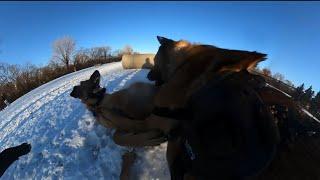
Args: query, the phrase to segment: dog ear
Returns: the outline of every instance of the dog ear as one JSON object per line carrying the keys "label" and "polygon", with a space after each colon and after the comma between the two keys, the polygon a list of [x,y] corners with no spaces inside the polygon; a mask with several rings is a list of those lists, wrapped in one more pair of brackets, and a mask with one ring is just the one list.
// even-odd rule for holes
{"label": "dog ear", "polygon": [[175,42],[172,40],[161,36],[157,36],[157,38],[160,44],[163,45]]}
{"label": "dog ear", "polygon": [[267,54],[265,54],[257,52],[253,52],[237,50],[233,50],[221,49],[219,52],[221,57],[221,61],[217,62],[215,67],[216,69],[220,69],[220,71],[227,70],[236,71],[238,72],[242,70],[251,69],[251,68],[256,66],[259,62],[264,61],[266,58]]}
{"label": "dog ear", "polygon": [[90,79],[94,84],[98,85],[100,82],[100,74],[98,70],[97,70],[91,75]]}

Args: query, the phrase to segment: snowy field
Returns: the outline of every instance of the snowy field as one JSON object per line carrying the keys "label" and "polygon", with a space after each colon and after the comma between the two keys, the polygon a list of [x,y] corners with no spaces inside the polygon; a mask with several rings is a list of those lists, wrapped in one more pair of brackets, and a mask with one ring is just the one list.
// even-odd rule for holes
{"label": "snowy field", "polygon": [[[121,63],[118,62],[90,68],[66,75],[41,86],[18,99],[0,113],[0,150],[27,142],[32,144],[32,150],[28,155],[20,157],[20,159],[10,166],[1,179],[115,179],[119,179],[119,175],[121,170],[121,156],[128,149],[114,144],[111,138],[113,131],[112,129],[107,129],[97,124],[91,114],[79,100],[73,98],[69,95],[73,87],[83,80],[88,79],[95,70],[99,70],[102,76],[101,85],[107,88],[107,92],[111,93],[138,81],[149,82],[146,77],[148,70],[123,70]],[[165,157],[166,143],[154,148],[142,148],[136,149],[138,156],[134,168],[135,179],[168,179],[170,177]]]}

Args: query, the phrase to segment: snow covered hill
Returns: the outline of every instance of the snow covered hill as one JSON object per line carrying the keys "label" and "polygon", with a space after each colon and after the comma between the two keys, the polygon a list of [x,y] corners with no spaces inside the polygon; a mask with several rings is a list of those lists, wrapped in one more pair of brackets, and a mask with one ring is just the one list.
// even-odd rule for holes
{"label": "snow covered hill", "polygon": [[[76,85],[82,80],[88,79],[95,70],[99,70],[102,76],[101,86],[106,87],[108,92],[113,92],[125,87],[134,82],[140,81],[147,82],[146,75],[149,70],[123,70],[121,63],[118,62],[90,68],[66,75],[37,88],[10,104],[7,108],[0,112],[0,151],[12,146],[27,142],[32,144],[32,151],[27,155],[22,157],[11,166],[3,175],[2,179],[118,179],[121,168],[121,155],[128,149],[115,145],[111,138],[113,131],[97,124],[91,114],[79,100],[73,98],[69,95],[74,85]],[[143,148],[137,149],[138,153],[138,158],[134,167],[135,179],[168,179],[170,177],[165,157],[166,143],[154,148]]]}

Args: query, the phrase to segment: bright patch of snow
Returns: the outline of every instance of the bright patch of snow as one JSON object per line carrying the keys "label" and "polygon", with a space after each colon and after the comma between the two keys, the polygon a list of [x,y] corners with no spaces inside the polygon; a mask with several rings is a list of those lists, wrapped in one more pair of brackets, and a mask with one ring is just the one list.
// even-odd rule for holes
{"label": "bright patch of snow", "polygon": [[309,112],[305,109],[303,108],[301,108],[302,111],[310,117],[316,121],[320,123],[320,120],[319,120]]}
{"label": "bright patch of snow", "polygon": [[[0,152],[6,148],[18,145],[24,142],[28,142],[32,144],[32,151],[27,155],[22,157],[12,165],[5,173],[2,178],[5,179],[119,179],[119,175],[121,170],[121,156],[128,148],[121,147],[115,144],[111,138],[113,130],[105,128],[97,124],[94,118],[91,114],[79,100],[73,98],[69,95],[74,85],[76,85],[82,80],[88,79],[95,70],[99,70],[102,76],[101,82],[101,86],[105,86],[108,92],[113,92],[126,87],[133,83],[138,81],[149,82],[146,77],[148,70],[123,70],[121,63],[118,62],[90,68],[66,75],[39,87],[33,90],[9,105],[7,108],[0,112]],[[170,177],[165,157],[166,143],[160,146],[152,148],[137,148],[138,157],[134,167],[135,179],[168,179]]]}
{"label": "bright patch of snow", "polygon": [[288,97],[290,97],[291,99],[292,96],[288,94],[277,88],[267,83],[266,84],[266,85],[274,89],[276,89],[276,90],[281,92]]}

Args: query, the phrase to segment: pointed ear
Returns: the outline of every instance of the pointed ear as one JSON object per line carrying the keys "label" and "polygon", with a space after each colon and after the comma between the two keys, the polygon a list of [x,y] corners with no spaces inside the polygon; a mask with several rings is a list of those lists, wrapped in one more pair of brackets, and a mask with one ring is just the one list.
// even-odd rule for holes
{"label": "pointed ear", "polygon": [[174,41],[170,39],[160,36],[157,36],[157,38],[160,44],[162,45],[170,43],[173,43]]}
{"label": "pointed ear", "polygon": [[255,66],[260,62],[265,60],[267,55],[262,53],[245,51],[235,50],[220,49],[219,52],[221,57],[221,61],[219,61],[216,65],[216,69],[220,69],[220,71],[229,70],[235,71],[238,72],[242,70],[249,69],[250,69]]}
{"label": "pointed ear", "polygon": [[98,70],[97,70],[91,75],[90,80],[95,84],[99,84],[100,82],[100,74]]}

